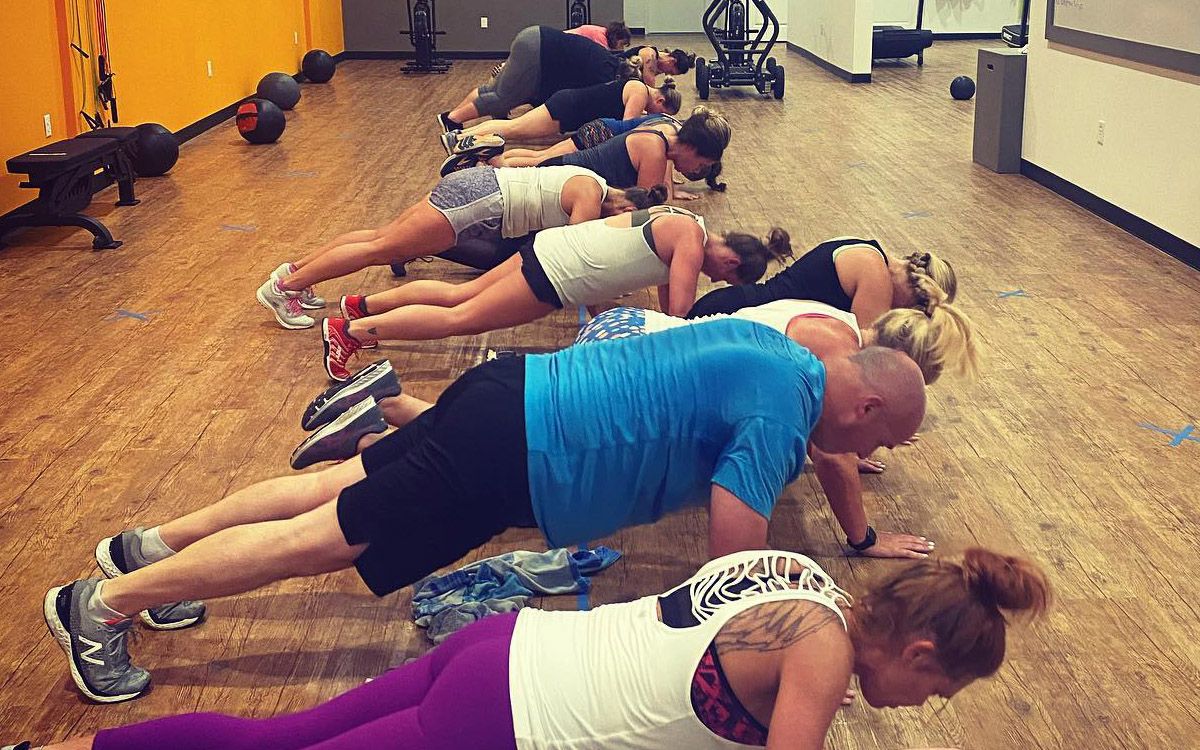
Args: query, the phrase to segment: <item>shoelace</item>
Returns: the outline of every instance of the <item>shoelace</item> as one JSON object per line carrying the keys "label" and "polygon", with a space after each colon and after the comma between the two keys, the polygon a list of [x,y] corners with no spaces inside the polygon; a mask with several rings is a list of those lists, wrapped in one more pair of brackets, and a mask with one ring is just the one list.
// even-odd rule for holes
{"label": "shoelace", "polygon": [[314,287],[310,286],[302,290],[301,295],[301,300],[311,301],[317,296],[315,292]]}
{"label": "shoelace", "polygon": [[334,329],[329,339],[330,350],[331,358],[343,365],[346,363],[353,352],[345,341],[340,330]]}
{"label": "shoelace", "polygon": [[128,671],[131,667],[130,655],[125,642],[137,633],[133,628],[132,620],[128,620],[121,626],[106,626],[114,632],[114,636],[107,641],[105,648],[105,653],[111,666],[119,669],[123,672]]}
{"label": "shoelace", "polygon": [[285,306],[289,314],[293,316],[301,316],[305,314],[301,306],[299,297],[285,296]]}

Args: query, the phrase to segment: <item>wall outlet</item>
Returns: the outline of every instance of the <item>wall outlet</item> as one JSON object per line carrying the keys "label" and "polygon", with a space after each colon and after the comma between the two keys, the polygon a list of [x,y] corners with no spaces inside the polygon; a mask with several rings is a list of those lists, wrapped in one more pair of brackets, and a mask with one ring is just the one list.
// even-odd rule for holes
{"label": "wall outlet", "polygon": [[299,43],[299,35],[298,31],[294,31],[294,45],[298,45]]}
{"label": "wall outlet", "polygon": [[207,73],[208,77],[213,77],[214,73],[213,68],[213,63],[210,59],[207,62]]}
{"label": "wall outlet", "polygon": [[488,28],[488,24],[489,22],[488,17],[484,16],[480,16],[480,28],[484,29]]}
{"label": "wall outlet", "polygon": [[52,134],[52,123],[51,114],[48,113],[43,115],[43,122],[45,134],[46,137],[50,137]]}
{"label": "wall outlet", "polygon": [[1105,121],[1101,120],[1097,122],[1096,137],[1096,141],[1098,145],[1103,145],[1105,138]]}

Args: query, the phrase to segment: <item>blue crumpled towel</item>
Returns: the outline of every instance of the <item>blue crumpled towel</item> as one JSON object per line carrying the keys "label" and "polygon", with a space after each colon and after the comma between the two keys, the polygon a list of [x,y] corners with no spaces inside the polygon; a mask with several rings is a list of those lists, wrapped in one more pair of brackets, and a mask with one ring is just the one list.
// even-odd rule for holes
{"label": "blue crumpled towel", "polygon": [[412,601],[413,618],[418,626],[426,628],[426,634],[435,643],[440,643],[452,633],[486,616],[519,610],[535,595],[556,595],[589,592],[591,583],[589,577],[606,569],[622,557],[620,552],[602,546],[575,552],[562,548],[542,552],[516,551],[483,560],[442,576],[429,576],[415,583]]}

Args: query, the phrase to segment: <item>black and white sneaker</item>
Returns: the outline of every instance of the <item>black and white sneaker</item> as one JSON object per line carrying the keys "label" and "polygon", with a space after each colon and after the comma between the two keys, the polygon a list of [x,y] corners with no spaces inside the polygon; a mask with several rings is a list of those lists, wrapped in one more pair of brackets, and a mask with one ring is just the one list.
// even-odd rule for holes
{"label": "black and white sneaker", "polygon": [[448,131],[443,133],[439,136],[439,140],[446,154],[449,155],[455,153],[455,146],[461,131]]}
{"label": "black and white sneaker", "polygon": [[86,613],[87,602],[98,584],[99,579],[83,579],[48,591],[44,598],[44,617],[50,631],[67,656],[72,679],[80,691],[91,700],[102,703],[114,703],[134,699],[145,693],[150,687],[150,673],[131,664],[126,641],[133,624],[132,618],[115,622],[99,622]]}
{"label": "black and white sneaker", "polygon": [[312,401],[305,410],[301,424],[302,428],[307,431],[315,430],[339,417],[347,410],[368,398],[372,398],[377,402],[387,398],[401,395],[402,386],[389,360],[380,360],[357,372],[348,381],[330,387]]}
{"label": "black and white sneaker", "polygon": [[448,132],[462,129],[462,124],[454,121],[449,117],[450,111],[444,111],[435,116],[438,124],[438,126],[442,132]]}
{"label": "black and white sneaker", "polygon": [[388,425],[373,397],[368,397],[313,433],[294,450],[291,459],[291,468],[299,470],[316,463],[350,459],[358,453],[358,443],[365,435],[387,431]]}
{"label": "black and white sneaker", "polygon": [[30,742],[26,741],[15,745],[6,745],[0,748],[0,750],[31,750],[32,747]]}
{"label": "black and white sneaker", "polygon": [[[141,554],[141,542],[144,529],[139,527],[102,540],[98,543],[95,554],[98,565],[108,579],[116,578],[152,564]],[[193,626],[203,621],[206,615],[206,607],[202,601],[181,601],[139,612],[139,617],[148,628],[161,631],[179,630]]]}
{"label": "black and white sneaker", "polygon": [[448,153],[463,154],[469,153],[488,154],[485,159],[503,152],[505,141],[503,137],[495,134],[475,135],[468,135],[454,134],[453,142],[448,145]]}

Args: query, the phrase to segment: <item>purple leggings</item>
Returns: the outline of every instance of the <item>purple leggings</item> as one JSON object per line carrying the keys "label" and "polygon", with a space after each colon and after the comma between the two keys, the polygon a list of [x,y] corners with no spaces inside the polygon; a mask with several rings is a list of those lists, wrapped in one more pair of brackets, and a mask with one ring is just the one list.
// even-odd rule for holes
{"label": "purple leggings", "polygon": [[368,748],[383,750],[516,750],[509,695],[509,651],[517,614],[492,615],[458,632],[424,656],[307,711],[268,719],[246,719],[211,713],[179,715],[100,732],[93,743],[93,750],[346,750]]}

